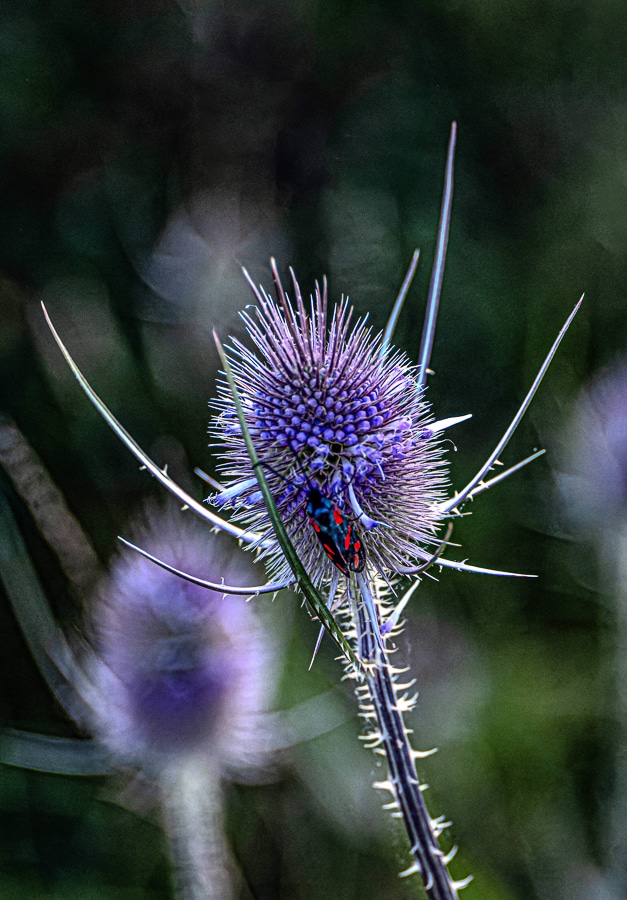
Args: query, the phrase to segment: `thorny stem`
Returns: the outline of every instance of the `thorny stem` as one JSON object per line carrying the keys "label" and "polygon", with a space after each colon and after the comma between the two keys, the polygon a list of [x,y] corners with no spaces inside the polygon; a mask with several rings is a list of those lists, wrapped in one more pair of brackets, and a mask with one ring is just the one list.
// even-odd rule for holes
{"label": "thorny stem", "polygon": [[361,604],[356,619],[359,654],[367,669],[366,680],[358,689],[368,718],[376,721],[380,743],[388,763],[388,780],[377,787],[388,789],[392,793],[410,840],[414,864],[405,874],[420,873],[429,900],[458,900],[456,885],[449,876],[446,866],[448,861],[439,846],[437,832],[439,823],[432,820],[427,809],[414,761],[415,754],[410,745],[386,649],[378,640],[366,606]]}

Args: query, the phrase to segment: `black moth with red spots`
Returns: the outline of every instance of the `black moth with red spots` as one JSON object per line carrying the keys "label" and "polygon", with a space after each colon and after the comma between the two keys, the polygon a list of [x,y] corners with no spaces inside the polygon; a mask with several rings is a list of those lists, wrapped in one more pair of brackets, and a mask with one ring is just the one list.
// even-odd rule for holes
{"label": "black moth with red spots", "polygon": [[364,569],[366,558],[365,550],[358,534],[353,525],[347,521],[340,509],[327,497],[323,496],[319,489],[310,486],[307,498],[307,513],[313,529],[327,556],[342,573],[348,576],[351,571],[360,572]]}
{"label": "black moth with red spots", "polygon": [[[307,497],[306,512],[313,529],[328,558],[346,577],[351,572],[362,572],[366,561],[366,552],[360,537],[355,528],[333,501],[322,493],[318,487],[312,484],[300,458],[294,449],[290,446],[297,464],[307,482]],[[262,466],[268,469],[282,480],[291,483],[287,478],[265,462],[258,461],[253,465],[253,469]]]}

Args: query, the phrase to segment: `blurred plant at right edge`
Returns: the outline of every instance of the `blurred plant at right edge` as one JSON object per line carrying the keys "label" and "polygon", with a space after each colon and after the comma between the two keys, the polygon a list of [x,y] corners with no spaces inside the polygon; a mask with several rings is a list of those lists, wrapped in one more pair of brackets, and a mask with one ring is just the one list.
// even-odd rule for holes
{"label": "blurred plant at right edge", "polygon": [[598,559],[599,587],[606,596],[608,620],[604,629],[603,665],[613,701],[608,713],[613,733],[611,740],[613,767],[609,808],[605,812],[600,826],[603,845],[601,884],[598,889],[603,900],[620,900],[627,895],[627,695],[627,358],[623,357],[608,366],[589,382],[575,403],[569,424],[562,438],[564,449],[561,470],[557,477],[563,519],[569,523],[577,539],[593,545]]}

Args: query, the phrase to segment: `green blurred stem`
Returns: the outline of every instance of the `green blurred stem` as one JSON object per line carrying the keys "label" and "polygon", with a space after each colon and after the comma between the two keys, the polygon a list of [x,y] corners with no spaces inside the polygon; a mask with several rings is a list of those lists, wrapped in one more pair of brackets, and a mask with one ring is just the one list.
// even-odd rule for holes
{"label": "green blurred stem", "polygon": [[604,571],[611,572],[609,585],[615,604],[615,633],[605,658],[610,660],[614,691],[614,708],[611,714],[617,729],[614,769],[613,789],[606,818],[607,862],[612,892],[609,899],[627,896],[627,849],[625,841],[625,824],[627,817],[627,522],[622,522],[607,530],[601,549]]}
{"label": "green blurred stem", "polygon": [[224,831],[223,800],[219,772],[205,760],[191,760],[164,771],[160,776],[161,805],[164,828],[168,837],[178,900],[232,900],[236,895],[233,883],[234,866],[231,860]]}

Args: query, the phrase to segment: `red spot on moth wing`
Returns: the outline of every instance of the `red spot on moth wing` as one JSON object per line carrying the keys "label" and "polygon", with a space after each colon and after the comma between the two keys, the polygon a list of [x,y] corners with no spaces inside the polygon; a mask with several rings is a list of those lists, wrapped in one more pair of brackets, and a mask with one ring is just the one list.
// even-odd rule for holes
{"label": "red spot on moth wing", "polygon": [[[351,542],[351,532],[352,530],[350,525],[347,530],[346,536],[344,542],[344,548],[347,552],[350,548]],[[357,543],[354,549],[358,549]]]}
{"label": "red spot on moth wing", "polygon": [[334,520],[337,525],[341,525],[343,522],[343,518],[342,514],[339,509],[335,508],[333,511],[333,514]]}

